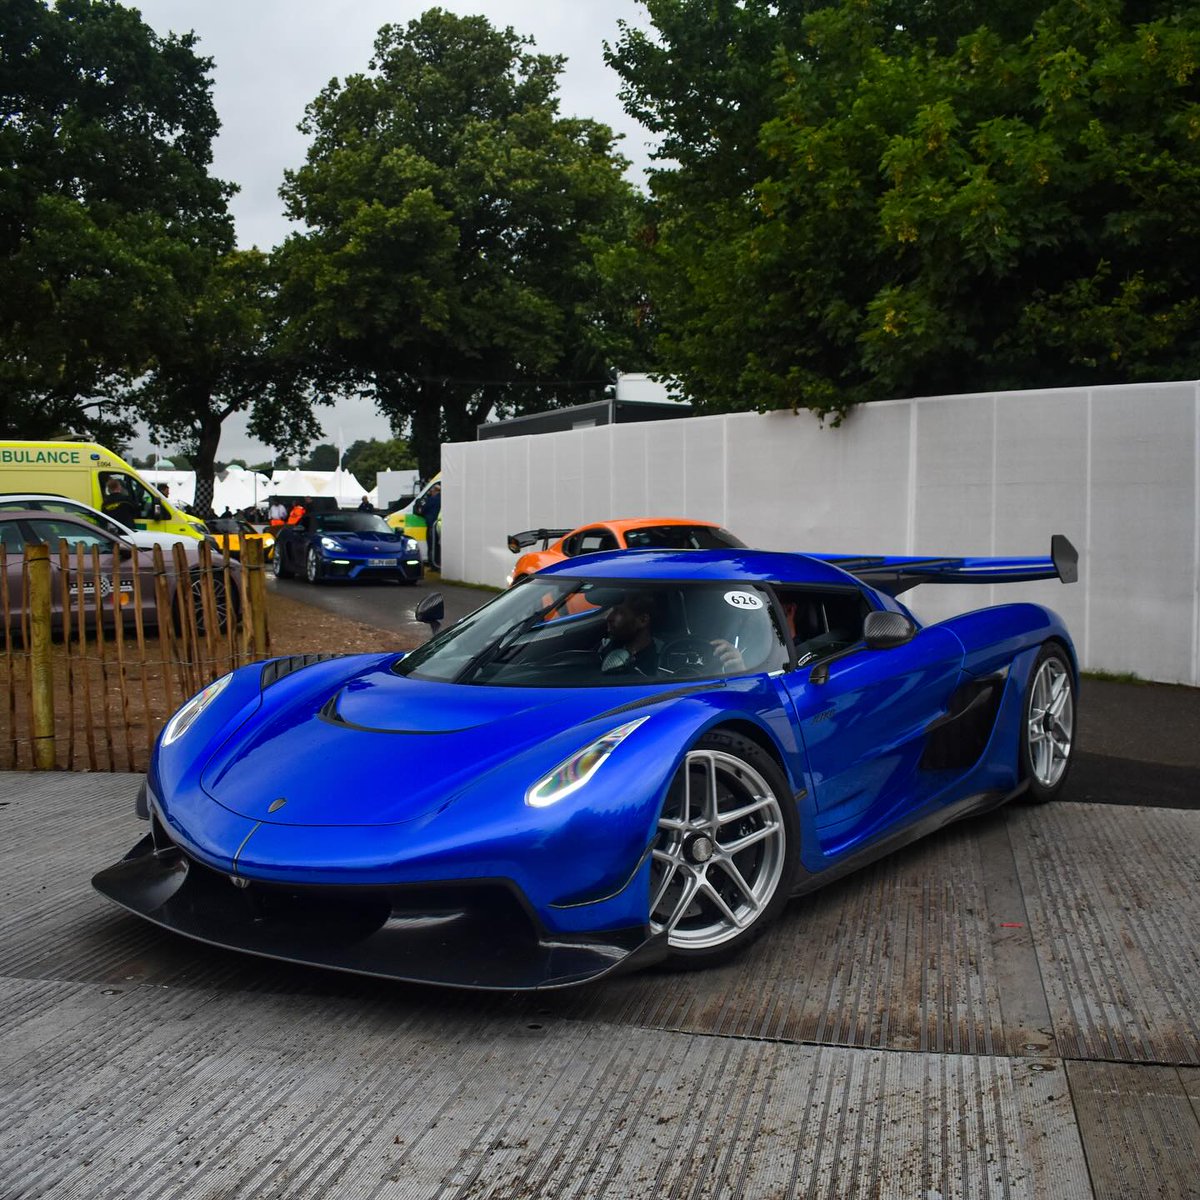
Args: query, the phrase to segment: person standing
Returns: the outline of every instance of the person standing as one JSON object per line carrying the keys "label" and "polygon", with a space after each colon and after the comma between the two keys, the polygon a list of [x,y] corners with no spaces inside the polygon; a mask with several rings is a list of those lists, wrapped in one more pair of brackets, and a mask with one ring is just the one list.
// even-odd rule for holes
{"label": "person standing", "polygon": [[284,525],[287,519],[287,508],[280,499],[274,498],[269,506],[268,515],[269,526],[278,527]]}
{"label": "person standing", "polygon": [[440,529],[439,524],[441,501],[441,483],[435,483],[424,498],[423,511],[427,532],[427,552],[428,564],[431,569],[440,571]]}
{"label": "person standing", "polygon": [[364,495],[357,511],[369,513],[374,513],[374,506],[372,505],[368,496]]}

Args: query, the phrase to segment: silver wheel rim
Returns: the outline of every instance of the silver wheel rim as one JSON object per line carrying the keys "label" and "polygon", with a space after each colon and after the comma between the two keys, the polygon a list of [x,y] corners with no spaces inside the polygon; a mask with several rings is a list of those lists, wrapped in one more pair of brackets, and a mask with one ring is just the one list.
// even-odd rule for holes
{"label": "silver wheel rim", "polygon": [[280,577],[281,573],[281,563],[278,553],[275,553],[272,558],[272,572],[276,577]]}
{"label": "silver wheel rim", "polygon": [[786,838],[779,801],[764,777],[740,758],[722,751],[690,751],[668,794],[652,851],[650,925],[655,932],[666,932],[670,947],[682,949],[710,949],[738,937],[760,918],[774,896],[783,872]]}
{"label": "silver wheel rim", "polygon": [[1060,781],[1066,769],[1071,752],[1073,729],[1073,700],[1071,678],[1068,668],[1058,658],[1048,658],[1040,666],[1034,678],[1027,721],[1027,739],[1031,771],[1038,783],[1045,787],[1053,787]]}
{"label": "silver wheel rim", "polygon": [[318,574],[318,566],[315,551],[309,549],[306,558],[306,573],[307,579],[311,582],[315,582]]}

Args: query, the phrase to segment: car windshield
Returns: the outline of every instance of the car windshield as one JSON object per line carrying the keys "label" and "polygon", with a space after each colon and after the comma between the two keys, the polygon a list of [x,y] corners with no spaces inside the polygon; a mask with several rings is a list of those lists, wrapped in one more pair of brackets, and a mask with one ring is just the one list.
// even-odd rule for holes
{"label": "car windshield", "polygon": [[395,531],[378,515],[356,512],[331,512],[314,514],[314,531],[324,533],[351,532],[365,532],[387,536],[395,536]]}
{"label": "car windshield", "polygon": [[730,548],[744,548],[745,544],[722,527],[703,525],[663,525],[628,529],[625,534],[626,546],[632,549],[672,549],[695,550]]}
{"label": "car windshield", "polygon": [[238,534],[248,527],[242,522],[236,519],[218,518],[205,522],[210,532],[226,534]]}
{"label": "car windshield", "polygon": [[396,664],[397,673],[421,679],[491,686],[538,687],[660,686],[679,681],[758,673],[786,667],[788,651],[770,595],[758,585],[741,582],[611,581],[555,576],[537,577],[510,590],[446,630]]}

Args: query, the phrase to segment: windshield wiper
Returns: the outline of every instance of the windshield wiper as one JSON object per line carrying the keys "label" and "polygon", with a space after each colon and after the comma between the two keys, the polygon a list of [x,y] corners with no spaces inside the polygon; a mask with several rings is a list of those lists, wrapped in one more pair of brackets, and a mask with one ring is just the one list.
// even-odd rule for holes
{"label": "windshield wiper", "polygon": [[517,639],[567,601],[570,597],[579,593],[585,586],[585,582],[581,582],[554,599],[547,605],[536,611],[512,627],[494,642],[468,661],[454,679],[455,683],[465,683],[470,681],[470,676],[499,657],[505,651],[511,647]]}

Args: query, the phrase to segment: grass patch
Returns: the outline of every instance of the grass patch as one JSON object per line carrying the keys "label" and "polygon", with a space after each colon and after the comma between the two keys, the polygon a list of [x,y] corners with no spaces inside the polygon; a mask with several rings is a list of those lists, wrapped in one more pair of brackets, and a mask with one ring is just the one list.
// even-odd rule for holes
{"label": "grass patch", "polygon": [[436,582],[449,586],[469,589],[494,594],[498,594],[506,589],[504,588],[478,583],[446,578],[435,573],[426,571],[427,582],[436,578]]}
{"label": "grass patch", "polygon": [[1112,672],[1101,670],[1086,670],[1080,673],[1084,679],[1117,683],[1150,686],[1152,681],[1147,680],[1132,672]]}

